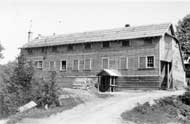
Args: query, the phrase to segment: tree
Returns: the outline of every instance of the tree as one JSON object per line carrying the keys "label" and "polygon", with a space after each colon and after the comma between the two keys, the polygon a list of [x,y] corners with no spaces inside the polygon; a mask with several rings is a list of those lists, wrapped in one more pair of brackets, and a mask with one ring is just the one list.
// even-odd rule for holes
{"label": "tree", "polygon": [[181,46],[182,50],[186,56],[189,52],[190,54],[190,14],[189,14],[187,15],[181,20],[179,20],[177,27],[176,25],[177,30],[176,34]]}
{"label": "tree", "polygon": [[0,58],[4,58],[3,57],[2,51],[4,50],[4,48],[0,43]]}
{"label": "tree", "polygon": [[21,55],[17,58],[17,62],[14,67],[13,71],[10,71],[13,69],[7,68],[8,70],[2,75],[4,83],[3,94],[3,100],[4,104],[3,109],[8,115],[16,113],[19,107],[25,104],[31,100],[32,100],[32,98],[30,94],[32,89],[32,85],[31,82],[33,75],[34,71],[32,66],[30,63],[26,63],[25,58],[23,55]]}

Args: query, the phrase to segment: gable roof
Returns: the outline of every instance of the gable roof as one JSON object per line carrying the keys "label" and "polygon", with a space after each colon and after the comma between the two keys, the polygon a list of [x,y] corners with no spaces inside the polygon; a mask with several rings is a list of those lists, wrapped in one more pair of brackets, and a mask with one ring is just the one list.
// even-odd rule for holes
{"label": "gable roof", "polygon": [[114,29],[105,30],[93,31],[80,33],[66,34],[61,35],[51,36],[42,37],[38,39],[35,39],[25,44],[22,48],[30,48],[37,47],[52,46],[60,45],[73,44],[90,42],[95,42],[110,41],[114,40],[131,39],[141,38],[148,37],[152,37],[161,36],[165,33],[166,33],[169,28],[170,28],[172,24],[170,23],[165,23],[161,24],[158,24],[141,26],[131,27],[126,27]]}
{"label": "gable roof", "polygon": [[104,69],[100,71],[97,75],[98,76],[112,76],[117,77],[121,76],[121,74],[118,70],[110,69]]}

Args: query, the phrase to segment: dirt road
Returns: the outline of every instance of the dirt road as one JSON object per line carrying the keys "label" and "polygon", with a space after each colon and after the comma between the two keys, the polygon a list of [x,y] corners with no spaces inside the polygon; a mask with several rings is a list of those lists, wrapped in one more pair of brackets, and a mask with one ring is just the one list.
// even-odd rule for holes
{"label": "dirt road", "polygon": [[128,91],[130,92],[114,93],[114,97],[108,98],[109,99],[95,101],[82,104],[74,108],[52,116],[48,118],[40,119],[26,119],[19,123],[22,124],[123,124],[121,117],[120,119],[120,114],[125,111],[131,109],[137,105],[137,103],[141,103],[141,104],[148,101],[152,103],[154,99],[158,99],[167,96],[175,95],[179,95],[183,93],[185,91],[150,91],[146,92],[140,91]]}

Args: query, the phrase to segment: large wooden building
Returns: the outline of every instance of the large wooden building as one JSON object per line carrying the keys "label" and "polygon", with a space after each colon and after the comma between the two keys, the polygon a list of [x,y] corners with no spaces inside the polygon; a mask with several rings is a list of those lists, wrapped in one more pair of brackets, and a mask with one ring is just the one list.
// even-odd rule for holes
{"label": "large wooden building", "polygon": [[186,86],[185,79],[185,75],[182,57],[178,41],[175,36],[172,24],[168,23],[163,24],[159,24],[142,26],[132,27],[129,26],[121,28],[88,32],[49,36],[43,37],[38,37],[28,42],[21,48],[22,52],[26,57],[28,61],[32,61],[36,68],[39,76],[48,77],[48,71],[57,71],[57,81],[60,86],[67,87],[72,87],[73,81],[77,78],[89,78],[94,80],[98,80],[98,86],[100,91],[130,89],[137,89],[141,88],[150,89],[169,89],[182,88]]}

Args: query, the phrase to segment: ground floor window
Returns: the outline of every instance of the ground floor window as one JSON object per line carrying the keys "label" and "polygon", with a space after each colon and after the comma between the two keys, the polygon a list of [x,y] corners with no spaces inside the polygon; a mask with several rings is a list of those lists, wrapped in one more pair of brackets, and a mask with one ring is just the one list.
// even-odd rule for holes
{"label": "ground floor window", "polygon": [[66,71],[66,63],[67,65],[66,60],[62,60],[60,63],[60,70],[62,71]]}
{"label": "ground floor window", "polygon": [[73,70],[79,70],[79,61],[77,60],[73,60]]}
{"label": "ground floor window", "polygon": [[154,62],[154,56],[146,56],[144,57],[139,57],[139,68],[154,68],[155,67]]}
{"label": "ground floor window", "polygon": [[109,65],[109,59],[107,58],[102,58],[102,68],[104,69],[108,69]]}
{"label": "ground floor window", "polygon": [[55,61],[50,61],[49,64],[49,70],[51,71],[55,70]]}
{"label": "ground floor window", "polygon": [[127,69],[128,67],[128,58],[126,57],[121,57],[120,60],[120,65],[119,69]]}
{"label": "ground floor window", "polygon": [[43,61],[39,60],[35,61],[35,67],[39,69],[42,69],[43,67]]}
{"label": "ground floor window", "polygon": [[147,56],[147,67],[149,68],[153,68],[154,66],[154,56]]}
{"label": "ground floor window", "polygon": [[85,59],[84,64],[84,70],[91,70],[91,59]]}

